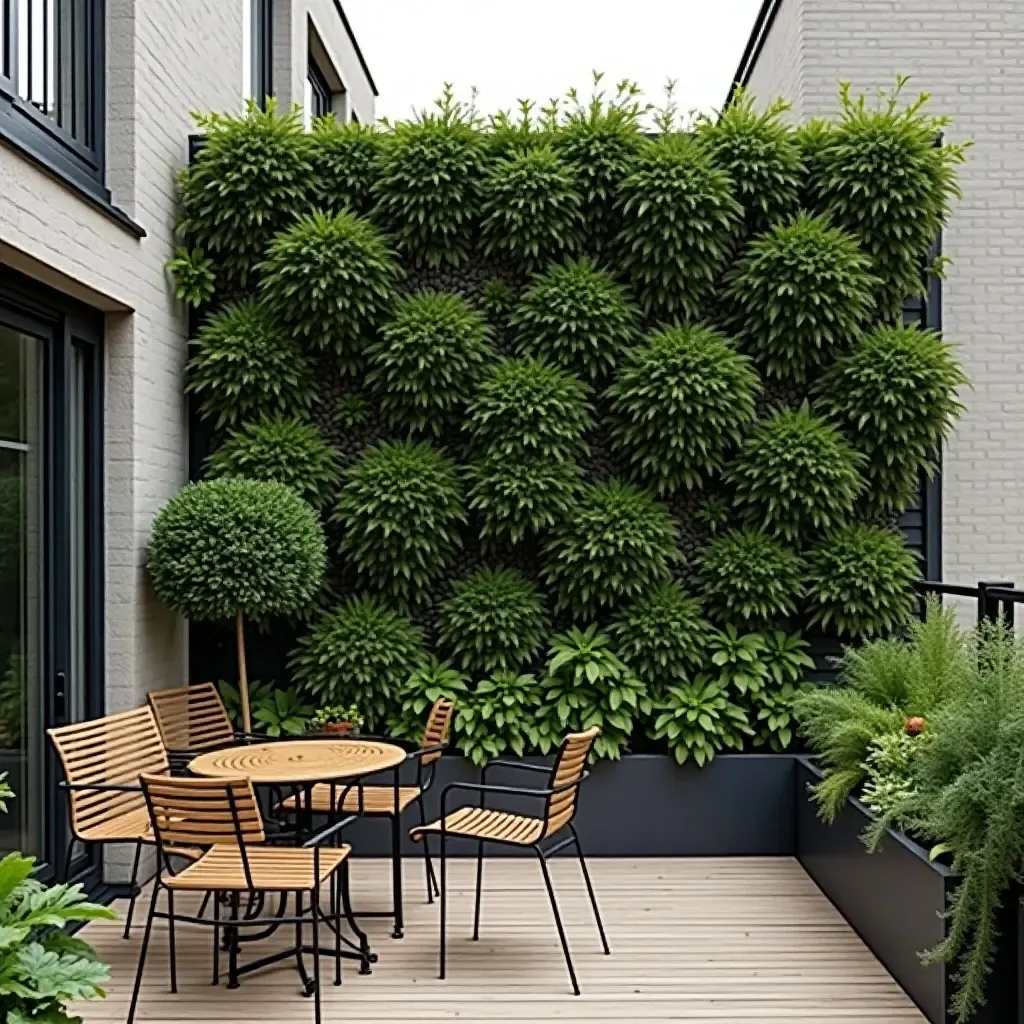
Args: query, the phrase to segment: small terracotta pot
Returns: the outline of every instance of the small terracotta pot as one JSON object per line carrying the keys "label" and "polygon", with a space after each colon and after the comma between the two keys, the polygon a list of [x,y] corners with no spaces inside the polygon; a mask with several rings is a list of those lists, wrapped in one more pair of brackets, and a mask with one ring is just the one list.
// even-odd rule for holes
{"label": "small terracotta pot", "polygon": [[355,735],[358,731],[357,727],[351,722],[328,722],[322,728],[322,732],[326,734],[337,735]]}

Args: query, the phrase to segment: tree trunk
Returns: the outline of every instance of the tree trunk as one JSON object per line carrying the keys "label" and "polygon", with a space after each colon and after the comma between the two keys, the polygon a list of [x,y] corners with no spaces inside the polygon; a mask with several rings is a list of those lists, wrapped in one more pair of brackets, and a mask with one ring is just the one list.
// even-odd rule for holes
{"label": "tree trunk", "polygon": [[242,721],[244,733],[252,733],[247,672],[243,612],[238,612],[236,616],[236,634],[238,665],[238,672],[239,692],[241,701]]}

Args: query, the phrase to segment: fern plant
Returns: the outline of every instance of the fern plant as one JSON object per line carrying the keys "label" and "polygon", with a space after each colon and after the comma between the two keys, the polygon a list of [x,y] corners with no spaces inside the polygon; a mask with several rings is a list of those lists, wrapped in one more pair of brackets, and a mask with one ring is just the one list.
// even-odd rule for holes
{"label": "fern plant", "polygon": [[655,716],[651,733],[652,738],[666,741],[670,751],[680,765],[692,760],[699,766],[704,767],[723,749],[742,750],[745,738],[753,733],[744,709],[731,701],[723,685],[700,673],[690,682],[670,687],[654,708]]}
{"label": "fern plant", "polygon": [[429,710],[437,700],[443,698],[454,702],[457,706],[463,702],[469,693],[468,677],[448,663],[431,654],[413,671],[399,689],[388,720],[389,734],[397,738],[415,742],[419,742],[423,736]]}
{"label": "fern plant", "polygon": [[534,675],[499,670],[478,684],[459,704],[456,716],[456,732],[460,751],[476,765],[482,766],[509,750],[521,757],[539,741],[536,717],[541,698],[541,687]]}

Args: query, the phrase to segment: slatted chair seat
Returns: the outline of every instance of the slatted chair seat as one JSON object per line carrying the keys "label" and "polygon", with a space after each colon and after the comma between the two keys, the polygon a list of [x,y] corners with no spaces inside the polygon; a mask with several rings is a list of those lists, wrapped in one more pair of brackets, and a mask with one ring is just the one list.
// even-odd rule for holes
{"label": "slatted chair seat", "polygon": [[190,755],[230,746],[237,742],[238,736],[216,686],[211,682],[172,690],[154,691],[147,695],[162,741],[169,752],[180,755]]}
{"label": "slatted chair seat", "polygon": [[[311,792],[311,805],[313,813],[328,814],[335,812],[340,801],[343,814],[358,814],[362,806],[362,812],[369,815],[393,815],[395,811],[394,786],[364,786],[362,804],[358,790],[354,788],[346,792],[346,786],[339,784],[334,787],[335,807],[331,803],[331,785],[318,783]],[[399,787],[398,814],[403,812],[422,795],[420,786]],[[284,810],[293,811],[297,809],[296,797],[287,797],[280,805]]]}
{"label": "slatted chair seat", "polygon": [[123,814],[109,818],[90,828],[83,829],[78,837],[85,842],[95,842],[99,843],[140,841],[152,844],[154,839],[148,811],[144,808],[127,811]]}
{"label": "slatted chair seat", "polygon": [[325,882],[350,854],[350,846],[322,849],[319,856],[319,878],[314,882],[314,854],[312,850],[275,847],[254,847],[246,850],[252,885],[247,879],[241,853],[238,848],[221,845],[213,847],[198,860],[177,874],[166,879],[168,888],[190,891],[247,891],[251,889],[266,892],[277,892],[310,890],[319,882]]}
{"label": "slatted chair seat", "polygon": [[530,846],[543,838],[546,823],[543,819],[491,809],[472,807],[462,807],[442,819],[411,831],[411,837],[418,842],[425,833],[440,833],[444,831],[448,836],[493,841],[519,845]]}

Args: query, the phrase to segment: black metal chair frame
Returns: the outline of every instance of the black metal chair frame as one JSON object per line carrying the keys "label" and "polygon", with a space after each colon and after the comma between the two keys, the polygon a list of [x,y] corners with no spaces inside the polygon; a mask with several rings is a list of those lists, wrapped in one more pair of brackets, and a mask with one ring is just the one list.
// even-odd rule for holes
{"label": "black metal chair frame", "polygon": [[[580,996],[580,989],[571,956],[565,931],[547,864],[548,859],[571,845],[575,846],[605,956],[611,953],[589,873],[574,822],[577,808],[573,807],[573,817],[562,827],[570,829],[570,836],[544,850],[540,845],[548,836],[542,835],[535,843],[527,844],[492,838],[475,839],[455,833],[450,837],[477,842],[473,941],[479,941],[479,932],[483,871],[483,852],[485,843],[494,843],[522,849],[528,846],[537,854],[574,993]],[[492,767],[546,774],[553,779],[554,768],[502,760],[489,762],[482,770],[480,783],[453,783],[446,785],[441,795],[440,824],[441,847],[440,854],[440,979],[446,978],[446,896],[447,882],[446,843],[449,836],[444,824],[447,816],[447,803],[449,792],[478,792],[480,809],[486,808],[486,798],[490,793],[549,800],[556,795],[579,787],[590,774],[585,770],[578,780],[555,787],[549,786],[542,789],[490,784],[486,782],[487,773]],[[424,832],[423,842],[428,838]]]}

